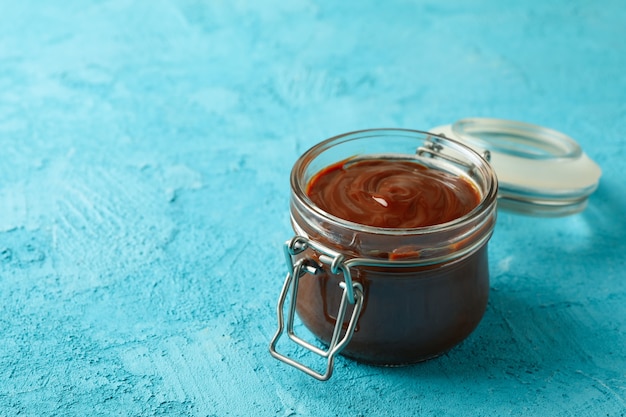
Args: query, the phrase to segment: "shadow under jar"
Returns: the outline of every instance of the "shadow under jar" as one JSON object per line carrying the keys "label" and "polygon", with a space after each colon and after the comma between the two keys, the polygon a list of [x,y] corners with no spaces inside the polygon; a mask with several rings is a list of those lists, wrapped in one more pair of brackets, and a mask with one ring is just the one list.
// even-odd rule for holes
{"label": "shadow under jar", "polygon": [[[295,237],[286,243],[285,251],[289,270],[278,305],[279,328],[270,345],[271,354],[321,380],[331,378],[334,356],[338,353],[371,364],[393,366],[412,364],[441,355],[462,341],[476,328],[486,310],[489,288],[487,245],[495,224],[496,214],[497,179],[487,160],[468,147],[454,140],[424,132],[399,129],[376,129],[344,134],[319,143],[301,156],[292,168],[290,214]],[[350,195],[359,175],[340,186],[330,183],[318,186],[335,197],[313,196],[316,184],[335,171],[350,171],[353,167],[369,165],[378,177],[376,181],[394,183],[394,166],[411,167],[403,176],[435,174],[416,188],[428,188],[435,182],[453,194],[450,201],[437,192],[425,193],[419,198],[433,198],[437,201],[423,201],[395,209],[407,221],[385,220],[384,210],[393,206],[388,194],[373,192],[361,197],[382,208],[382,214],[368,211],[367,206],[355,207],[351,215],[334,209],[343,204],[327,200],[335,198],[353,200],[357,195]],[[319,372],[276,350],[276,343],[285,329],[290,339],[328,360],[325,372]],[[326,345],[328,349],[321,349],[297,336],[293,327],[294,311],[310,331]],[[420,210],[431,210],[428,219],[421,219]],[[284,317],[285,302],[289,298],[286,325]],[[466,204],[463,211],[450,206]],[[360,178],[372,182],[371,178]]]}

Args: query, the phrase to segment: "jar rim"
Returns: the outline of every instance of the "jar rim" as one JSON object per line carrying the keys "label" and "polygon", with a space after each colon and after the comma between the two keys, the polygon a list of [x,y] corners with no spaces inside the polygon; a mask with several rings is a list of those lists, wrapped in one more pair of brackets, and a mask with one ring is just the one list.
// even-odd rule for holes
{"label": "jar rim", "polygon": [[[294,196],[309,209],[313,211],[330,223],[337,226],[366,233],[394,236],[403,235],[422,235],[447,231],[470,222],[495,206],[498,192],[498,182],[494,171],[486,159],[473,149],[458,141],[445,136],[419,130],[400,128],[374,128],[348,132],[331,137],[316,144],[303,153],[294,164],[291,173],[290,181]],[[410,228],[391,228],[372,226],[347,220],[331,214],[317,206],[308,196],[300,180],[309,164],[318,156],[334,146],[347,142],[377,136],[405,136],[417,139],[434,139],[439,144],[445,145],[469,158],[472,163],[473,167],[483,169],[488,182],[485,188],[480,192],[481,198],[478,204],[469,212],[455,219],[446,222],[433,225]],[[468,178],[474,185],[479,186],[473,180]]]}

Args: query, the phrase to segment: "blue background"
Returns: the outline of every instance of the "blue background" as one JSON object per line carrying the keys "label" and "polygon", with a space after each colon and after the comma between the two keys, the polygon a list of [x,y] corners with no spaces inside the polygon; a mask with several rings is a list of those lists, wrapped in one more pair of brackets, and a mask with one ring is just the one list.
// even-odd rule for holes
{"label": "blue background", "polygon": [[[626,282],[625,278],[626,192],[624,178],[626,103],[626,8],[622,1],[336,1],[308,0],[280,1],[5,1],[0,2],[0,415],[59,415],[322,416],[477,415],[622,416],[626,414]],[[529,218],[502,212],[489,248],[492,279],[489,306],[482,323],[465,342],[441,358],[415,366],[392,369],[372,367],[340,357],[333,379],[323,384],[269,357],[267,347],[276,325],[275,304],[286,271],[281,244],[292,235],[288,215],[289,173],[296,158],[316,142],[346,131],[377,127],[429,128],[472,116],[507,118],[548,126],[571,135],[603,169],[603,178],[585,213],[558,219]]]}

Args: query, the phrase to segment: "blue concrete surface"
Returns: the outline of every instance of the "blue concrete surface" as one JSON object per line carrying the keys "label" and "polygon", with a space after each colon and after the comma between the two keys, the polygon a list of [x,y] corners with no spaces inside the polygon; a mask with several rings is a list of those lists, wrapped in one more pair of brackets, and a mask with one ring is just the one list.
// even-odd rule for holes
{"label": "blue concrete surface", "polygon": [[[1,1],[0,11],[0,416],[102,415],[188,416],[401,416],[405,415],[620,416],[626,415],[626,187],[624,181],[626,150],[626,9],[621,1],[346,1],[298,0],[290,1]],[[333,379],[323,384],[271,358],[266,348],[276,325],[275,304],[285,272],[281,244],[292,235],[288,219],[289,171],[296,158],[311,145],[334,134],[370,127],[430,128],[470,116],[509,118],[548,126],[574,136],[603,170],[602,183],[583,214],[557,219],[537,219],[502,213],[490,245],[492,281],[489,307],[479,328],[460,346],[438,359],[407,368],[376,368],[340,358]]]}

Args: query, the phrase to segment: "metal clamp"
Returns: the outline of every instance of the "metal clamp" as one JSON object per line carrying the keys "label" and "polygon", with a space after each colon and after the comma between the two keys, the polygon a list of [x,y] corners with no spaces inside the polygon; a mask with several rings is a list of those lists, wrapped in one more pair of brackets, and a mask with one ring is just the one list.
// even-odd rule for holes
{"label": "metal clamp", "polygon": [[[440,158],[457,165],[471,170],[475,168],[475,166],[460,159],[456,158],[449,154],[444,152],[444,146],[438,142],[437,136],[430,135],[424,143],[424,145],[417,148],[415,153],[419,156],[426,156],[428,155],[432,158]],[[440,135],[443,136],[445,139],[445,135]]]}
{"label": "metal clamp", "polygon": [[[317,379],[323,381],[328,380],[332,375],[335,356],[342,351],[350,341],[356,327],[363,303],[363,288],[361,284],[352,281],[349,267],[345,265],[343,255],[330,250],[302,236],[296,236],[285,243],[285,254],[289,270],[282,288],[277,307],[278,329],[270,343],[269,350],[273,357],[296,368]],[[294,256],[309,248],[311,248],[320,254],[319,258],[320,262],[329,265],[332,274],[343,273],[344,281],[339,284],[343,291],[335,325],[331,339],[326,350],[321,349],[304,340],[294,333],[294,322],[299,279],[306,274],[314,275],[320,273],[321,267],[310,259],[303,258],[294,263]],[[326,359],[326,368],[324,372],[319,372],[300,362],[277,351],[276,345],[285,329],[289,338],[298,345]],[[354,306],[347,328],[342,338],[341,334],[348,303]],[[285,324],[284,309],[288,293],[290,294],[290,300],[287,311],[287,318]]]}

